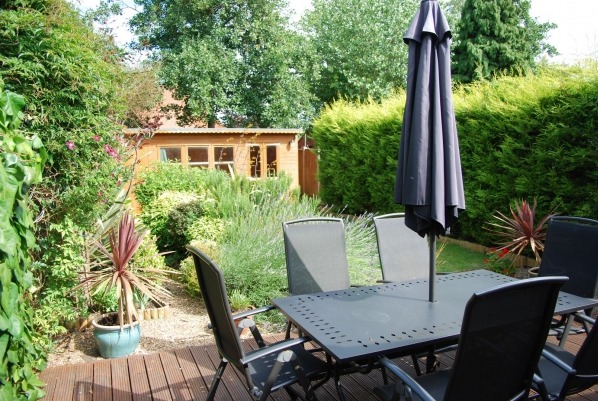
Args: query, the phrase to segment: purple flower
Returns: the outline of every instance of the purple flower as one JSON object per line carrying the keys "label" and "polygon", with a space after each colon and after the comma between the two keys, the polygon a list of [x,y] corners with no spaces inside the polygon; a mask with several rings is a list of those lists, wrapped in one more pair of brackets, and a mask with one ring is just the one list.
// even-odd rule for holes
{"label": "purple flower", "polygon": [[100,137],[100,136],[96,134],[97,135],[94,135],[93,139],[95,140],[93,141],[99,142],[101,138]]}
{"label": "purple flower", "polygon": [[115,149],[110,146],[106,144],[103,147],[103,148],[106,152],[110,156],[116,160],[116,159],[118,155]]}
{"label": "purple flower", "polygon": [[76,147],[75,143],[72,141],[67,141],[66,144],[67,149],[71,151]]}

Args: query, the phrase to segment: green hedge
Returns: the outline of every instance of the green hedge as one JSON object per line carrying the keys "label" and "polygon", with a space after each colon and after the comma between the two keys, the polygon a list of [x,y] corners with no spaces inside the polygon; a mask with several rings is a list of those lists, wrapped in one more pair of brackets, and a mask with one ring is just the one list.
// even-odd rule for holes
{"label": "green hedge", "polygon": [[[538,214],[544,214],[555,206],[559,214],[598,218],[598,168],[598,142],[595,128],[598,122],[598,69],[595,64],[589,63],[582,67],[546,67],[536,74],[525,77],[500,77],[494,80],[456,88],[453,93],[461,153],[467,209],[452,233],[461,238],[487,244],[492,243],[483,227],[495,210],[506,212],[514,200],[538,198]],[[383,212],[401,210],[401,206],[394,204],[393,197],[396,162],[405,95],[401,93],[379,104],[371,102],[358,104],[340,101],[327,108],[314,123],[313,136],[320,151],[320,167],[321,197],[324,202],[347,206],[348,212],[357,213],[366,211]]]}

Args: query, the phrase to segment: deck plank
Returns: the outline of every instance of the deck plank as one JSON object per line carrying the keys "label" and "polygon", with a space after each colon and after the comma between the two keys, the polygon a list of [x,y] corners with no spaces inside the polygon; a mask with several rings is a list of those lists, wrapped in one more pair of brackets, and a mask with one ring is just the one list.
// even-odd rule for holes
{"label": "deck plank", "polygon": [[128,368],[128,358],[116,358],[110,360],[110,364],[112,381],[112,385],[113,401],[132,401],[132,390]]}
{"label": "deck plank", "polygon": [[79,364],[77,366],[74,387],[73,399],[77,401],[93,401],[93,374],[94,368],[93,364]]}
{"label": "deck plank", "polygon": [[152,401],[151,391],[148,377],[148,373],[146,369],[144,357],[141,355],[134,355],[128,358],[128,367],[130,378],[131,388],[133,401]]}
{"label": "deck plank", "polygon": [[53,395],[56,391],[56,386],[59,381],[62,381],[62,375],[63,367],[57,367],[53,368],[47,369],[41,372],[40,378],[46,385],[44,389],[46,396],[43,398],[47,401],[53,401]]}
{"label": "deck plank", "polygon": [[[197,347],[191,347],[190,351],[204,379],[204,383],[206,383],[207,387],[211,386],[214,378],[217,366],[216,367],[209,356],[209,352],[217,352],[215,347],[199,346]],[[235,401],[225,387],[220,384],[217,391],[217,396],[219,400],[228,401]]]}
{"label": "deck plank", "polygon": [[174,351],[181,369],[182,374],[186,382],[192,397],[192,399],[197,400],[206,399],[208,392],[208,388],[194,359],[189,348],[175,349]]}
{"label": "deck plank", "polygon": [[169,390],[165,374],[160,357],[159,353],[146,355],[144,358],[146,367],[148,374],[148,379],[152,396],[154,401],[174,401]]}
{"label": "deck plank", "polygon": [[93,386],[93,401],[112,401],[111,373],[110,360],[101,360],[94,363],[94,368],[93,377],[94,381]]}
{"label": "deck plank", "polygon": [[162,352],[160,356],[172,398],[176,400],[187,401],[192,401],[193,399],[184,377],[182,373],[181,368],[174,352]]}

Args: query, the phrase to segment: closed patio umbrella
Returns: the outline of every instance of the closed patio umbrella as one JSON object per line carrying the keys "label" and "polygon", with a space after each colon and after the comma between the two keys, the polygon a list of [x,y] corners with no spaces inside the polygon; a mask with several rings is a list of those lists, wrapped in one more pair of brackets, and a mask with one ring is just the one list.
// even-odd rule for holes
{"label": "closed patio umbrella", "polygon": [[403,39],[409,47],[406,98],[398,160],[395,190],[395,202],[405,205],[405,224],[423,237],[427,235],[430,246],[430,280],[429,301],[434,302],[436,236],[445,234],[447,229],[457,221],[460,211],[465,210],[465,203],[458,140],[451,91],[450,53],[451,35],[450,28],[436,0],[423,0]]}

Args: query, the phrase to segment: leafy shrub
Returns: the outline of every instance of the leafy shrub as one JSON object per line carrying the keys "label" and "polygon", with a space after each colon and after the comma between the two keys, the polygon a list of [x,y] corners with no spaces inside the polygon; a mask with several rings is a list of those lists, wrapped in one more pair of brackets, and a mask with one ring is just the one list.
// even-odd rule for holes
{"label": "leafy shrub", "polygon": [[218,243],[222,241],[225,233],[225,223],[223,219],[203,216],[192,222],[187,228],[185,233],[189,244],[193,241],[209,242]]}
{"label": "leafy shrub", "polygon": [[202,215],[202,197],[191,193],[166,191],[159,196],[146,207],[140,217],[143,223],[157,239],[158,249],[163,252],[175,252],[169,256],[169,265],[176,264],[184,250],[184,246],[188,243],[186,232],[187,228],[197,219]]}
{"label": "leafy shrub", "polygon": [[52,339],[57,335],[66,332],[65,326],[74,321],[80,316],[86,313],[86,301],[84,297],[79,298],[69,291],[78,283],[77,272],[86,262],[84,255],[85,249],[85,237],[79,227],[69,218],[65,218],[61,224],[51,224],[49,233],[43,239],[42,245],[47,249],[42,258],[34,264],[33,272],[38,289],[35,295],[36,305],[34,320],[37,333],[45,341]]}
{"label": "leafy shrub", "polygon": [[155,162],[151,164],[149,167],[140,172],[134,191],[135,198],[145,213],[145,208],[166,191],[171,192],[178,192],[194,194],[204,194],[208,188],[217,188],[230,179],[227,174],[219,170],[208,170],[189,167],[174,163]]}

